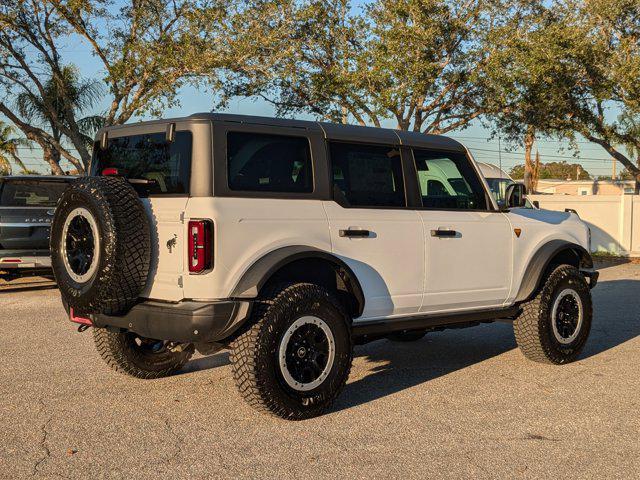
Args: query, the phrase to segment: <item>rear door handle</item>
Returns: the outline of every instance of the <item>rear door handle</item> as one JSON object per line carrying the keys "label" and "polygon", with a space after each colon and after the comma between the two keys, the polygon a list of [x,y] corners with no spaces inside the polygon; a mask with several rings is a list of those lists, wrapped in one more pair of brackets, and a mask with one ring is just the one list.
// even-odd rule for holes
{"label": "rear door handle", "polygon": [[446,229],[438,229],[436,230],[431,230],[431,236],[434,237],[448,237],[450,238],[458,236],[458,232],[454,230]]}
{"label": "rear door handle", "polygon": [[351,227],[345,230],[343,229],[339,230],[339,237],[348,237],[365,238],[369,237],[371,232],[367,229],[363,229]]}

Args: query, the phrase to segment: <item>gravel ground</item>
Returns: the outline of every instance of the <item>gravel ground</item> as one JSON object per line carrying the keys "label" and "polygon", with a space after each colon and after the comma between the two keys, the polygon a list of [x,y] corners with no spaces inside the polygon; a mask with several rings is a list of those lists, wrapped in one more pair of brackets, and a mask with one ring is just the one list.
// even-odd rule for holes
{"label": "gravel ground", "polygon": [[588,346],[578,362],[562,367],[539,365],[525,360],[516,348],[511,325],[499,323],[432,334],[413,344],[395,344],[385,340],[358,347],[350,382],[332,411],[323,417],[303,422],[288,422],[256,414],[245,405],[234,388],[227,353],[193,359],[181,374],[162,380],[140,381],[111,372],[95,353],[90,332],[81,334],[67,321],[56,290],[39,289],[0,293],[0,478],[56,477],[71,478],[247,478],[431,478],[640,478],[640,303],[640,264],[607,265],[601,271],[601,282],[595,290],[595,320]]}

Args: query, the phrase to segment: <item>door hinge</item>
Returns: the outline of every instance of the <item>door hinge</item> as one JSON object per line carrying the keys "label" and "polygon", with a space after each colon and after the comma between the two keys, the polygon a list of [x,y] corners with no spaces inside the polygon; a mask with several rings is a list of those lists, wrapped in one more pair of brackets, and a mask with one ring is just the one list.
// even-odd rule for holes
{"label": "door hinge", "polygon": [[177,283],[180,288],[183,288],[183,278],[184,277],[180,276],[179,275]]}
{"label": "door hinge", "polygon": [[185,218],[185,213],[183,212],[181,212],[179,217],[180,223],[184,224]]}

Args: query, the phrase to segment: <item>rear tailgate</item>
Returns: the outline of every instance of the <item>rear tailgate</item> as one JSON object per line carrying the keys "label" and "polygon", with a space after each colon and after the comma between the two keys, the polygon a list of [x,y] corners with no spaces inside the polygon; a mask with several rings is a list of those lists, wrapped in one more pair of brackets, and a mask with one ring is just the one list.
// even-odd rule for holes
{"label": "rear tailgate", "polygon": [[154,197],[141,199],[148,212],[151,230],[151,264],[147,284],[141,296],[145,298],[158,299],[169,301],[178,301],[183,299],[183,275],[185,251],[184,244],[186,229],[183,216],[188,201],[187,197],[170,197]]}

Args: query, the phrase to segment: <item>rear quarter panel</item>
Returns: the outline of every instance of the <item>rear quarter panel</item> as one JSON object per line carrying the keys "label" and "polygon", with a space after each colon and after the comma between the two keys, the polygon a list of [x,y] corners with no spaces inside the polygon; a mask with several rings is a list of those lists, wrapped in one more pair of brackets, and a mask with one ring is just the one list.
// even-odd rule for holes
{"label": "rear quarter panel", "polygon": [[236,285],[253,263],[268,253],[282,247],[294,245],[303,245],[317,248],[331,253],[331,242],[326,214],[320,200],[285,199],[218,197],[189,198],[185,218],[185,224],[190,219],[211,219],[214,224],[214,268],[210,272],[199,275],[189,275],[187,271],[184,276],[184,297],[195,299],[215,299],[228,298]]}

